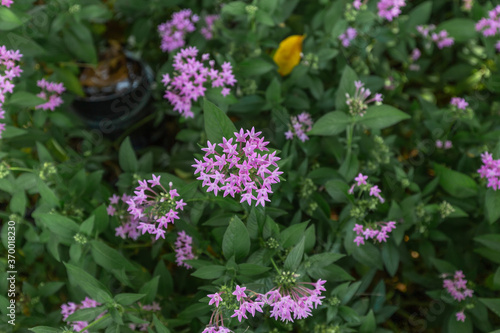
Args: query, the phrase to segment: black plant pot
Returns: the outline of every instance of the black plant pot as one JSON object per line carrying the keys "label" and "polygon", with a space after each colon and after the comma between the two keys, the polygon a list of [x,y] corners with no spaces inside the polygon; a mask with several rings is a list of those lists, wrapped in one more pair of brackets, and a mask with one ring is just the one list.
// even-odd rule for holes
{"label": "black plant pot", "polygon": [[126,130],[137,123],[152,112],[151,97],[152,97],[151,88],[154,81],[154,74],[151,68],[145,63],[135,58],[130,54],[126,52],[127,66],[135,66],[140,69],[137,74],[130,74],[128,80],[120,82],[111,87],[105,87],[101,89],[99,93],[85,97],[76,97],[73,102],[72,107],[73,111],[86,123],[89,128],[100,131],[102,135],[111,139],[116,139]]}

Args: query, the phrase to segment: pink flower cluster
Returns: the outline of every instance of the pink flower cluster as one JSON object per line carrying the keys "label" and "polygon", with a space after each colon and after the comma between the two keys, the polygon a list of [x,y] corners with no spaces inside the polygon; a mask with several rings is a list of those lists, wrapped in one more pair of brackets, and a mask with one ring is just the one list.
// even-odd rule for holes
{"label": "pink flower cluster", "polygon": [[[460,302],[468,298],[472,298],[474,291],[467,288],[467,281],[462,271],[456,271],[453,276],[453,279],[444,279],[443,284],[443,288],[447,290],[450,295],[457,301]],[[457,321],[461,321],[464,322],[466,317],[463,310],[456,313]],[[443,274],[442,277],[445,278],[449,275],[447,274]]]}
{"label": "pink flower cluster", "polygon": [[466,11],[471,11],[473,4],[473,0],[464,0],[462,1],[463,3],[463,9]]}
{"label": "pink flower cluster", "polygon": [[396,228],[396,222],[392,221],[387,222],[378,222],[376,228],[363,227],[365,226],[359,224],[355,224],[353,231],[355,231],[357,236],[353,242],[359,247],[362,243],[364,246],[365,242],[364,241],[368,239],[374,239],[374,241],[378,241],[380,243],[385,242],[389,236],[388,234],[394,229]]}
{"label": "pink flower cluster", "polygon": [[346,103],[349,107],[349,112],[353,115],[357,115],[364,116],[365,112],[368,107],[368,104],[373,102],[380,103],[382,102],[383,98],[382,94],[378,93],[373,97],[369,99],[371,93],[370,89],[364,88],[364,84],[360,81],[354,81],[356,89],[354,96],[352,97],[346,92]]}
{"label": "pink flower cluster", "polygon": [[209,40],[213,38],[214,24],[219,18],[219,15],[206,15],[204,19],[206,26],[207,27],[202,27],[200,33],[204,36],[206,40]]}
{"label": "pink flower cluster", "polygon": [[441,149],[442,147],[445,150],[451,149],[452,147],[453,146],[451,141],[447,140],[444,143],[440,140],[436,140],[435,144],[437,148]]}
{"label": "pink flower cluster", "polygon": [[438,33],[433,33],[431,37],[432,39],[437,45],[439,49],[442,49],[446,47],[449,47],[454,44],[454,40],[453,38],[448,36],[448,32],[446,30],[442,30]]}
{"label": "pink flower cluster", "polygon": [[[266,305],[270,306],[270,317],[283,322],[293,322],[294,320],[307,318],[312,315],[311,311],[321,305],[324,298],[321,294],[325,289],[322,285],[327,281],[319,279],[316,283],[298,282],[295,286],[287,288],[274,288],[266,293],[262,294],[251,291],[248,296],[245,292],[247,287],[241,287],[237,285],[235,291],[231,294],[235,296],[239,306],[231,317],[236,317],[240,323],[244,319],[248,319],[247,313],[254,317],[256,312],[263,313],[263,307]],[[222,300],[221,293],[206,295],[210,298],[209,305],[215,304],[218,309]],[[218,319],[216,315],[215,327],[218,323]],[[313,289],[306,287],[307,285],[312,286]],[[212,320],[209,325],[213,327]]]}
{"label": "pink flower cluster", "polygon": [[[162,81],[166,87],[164,98],[168,100],[174,107],[174,111],[178,111],[183,116],[187,118],[193,118],[194,114],[191,109],[192,102],[205,95],[206,87],[203,85],[210,80],[212,88],[222,87],[221,95],[226,96],[230,93],[230,89],[226,86],[232,86],[237,82],[232,71],[232,65],[228,62],[224,62],[221,67],[221,71],[214,69],[215,61],[210,59],[209,54],[203,54],[201,58],[201,62],[197,60],[198,50],[196,47],[189,47],[181,50],[175,55],[173,67],[175,71],[174,77],[170,78],[169,74],[164,74]],[[208,61],[209,67],[202,63]]]}
{"label": "pink flower cluster", "polygon": [[[80,309],[90,308],[94,308],[102,305],[96,301],[87,297],[79,304],[71,302],[61,305],[61,313],[63,317],[63,321],[67,321],[67,318],[76,311]],[[67,322],[72,326],[73,330],[84,333],[88,333],[87,329],[86,331],[81,331],[90,324],[84,321],[78,321],[76,322]],[[102,312],[96,319],[96,320],[103,316],[107,311]]]}
{"label": "pink flower cluster", "polygon": [[285,132],[286,139],[292,140],[294,136],[298,137],[303,143],[310,138],[305,134],[312,129],[313,122],[310,114],[306,112],[303,112],[297,116],[291,116],[291,125],[289,125],[289,131]]}
{"label": "pink flower cluster", "polygon": [[[5,46],[0,46],[0,119],[5,119],[5,112],[2,107],[5,100],[5,93],[13,93],[13,89],[15,86],[12,82],[13,78],[19,77],[22,72],[22,70],[19,65],[16,65],[16,61],[20,61],[22,54],[20,54],[19,50],[14,51],[10,50],[7,50]],[[0,122],[0,138],[2,137],[2,133],[5,129],[5,124]],[[4,4],[3,0],[2,0],[2,4]],[[10,4],[5,6],[10,6]]]}
{"label": "pink flower cluster", "polygon": [[369,189],[370,190],[369,195],[378,198],[381,203],[385,203],[385,199],[380,196],[381,191],[376,184],[375,186],[372,185],[367,183],[366,181],[368,177],[360,173],[353,179],[357,182],[356,183],[352,185],[348,192],[349,194],[353,194],[356,186],[359,187],[363,185],[366,185]]}
{"label": "pink flower cluster", "polygon": [[185,38],[188,33],[196,30],[195,23],[199,21],[199,17],[189,9],[185,9],[172,14],[172,19],[163,23],[158,26],[158,31],[162,39],[160,46],[163,52],[170,52],[185,45]]}
{"label": "pink flower cluster", "polygon": [[161,237],[165,239],[165,233],[169,223],[173,224],[176,219],[179,219],[178,210],[182,210],[186,203],[183,202],[183,199],[177,200],[176,197],[179,197],[177,190],[172,188],[172,183],[169,183],[169,191],[160,183],[160,177],[153,174],[151,180],[145,180],[139,181],[139,185],[134,192],[135,195],[131,197],[126,203],[128,204],[128,211],[132,218],[140,224],[136,228],[142,231],[142,234],[148,233],[152,235],[156,235],[156,240]]}
{"label": "pink flower cluster", "polygon": [[396,17],[398,17],[401,13],[401,7],[403,7],[406,5],[405,0],[380,0],[377,5],[378,9],[378,15],[381,17],[387,19],[385,20],[391,21]]}
{"label": "pink flower cluster", "polygon": [[483,164],[478,171],[480,178],[487,178],[488,182],[487,187],[492,189],[496,191],[500,188],[500,159],[494,160],[491,153],[486,152],[481,155]]}
{"label": "pink flower cluster", "polygon": [[139,222],[127,213],[125,206],[129,207],[127,203],[132,197],[124,193],[121,197],[115,194],[109,198],[110,204],[107,208],[107,212],[109,216],[118,216],[123,225],[115,228],[115,236],[120,237],[123,239],[129,238],[136,241],[140,234],[137,228],[139,226]]}
{"label": "pink flower cluster", "polygon": [[1,5],[5,6],[9,8],[13,3],[13,0],[1,0]]}
{"label": "pink flower cluster", "polygon": [[188,269],[193,267],[187,264],[183,262],[185,260],[195,259],[192,248],[191,243],[192,245],[192,238],[184,232],[186,231],[178,232],[178,237],[175,243],[176,261],[178,266],[183,266]]}
{"label": "pink flower cluster", "polygon": [[349,27],[348,27],[344,33],[339,36],[339,38],[341,41],[341,42],[344,47],[348,47],[352,41],[357,35],[357,31],[355,28]]}
{"label": "pink flower cluster", "polygon": [[[141,305],[139,302],[138,304],[144,311],[148,311],[155,312],[161,311],[161,308],[157,302],[153,302],[153,304],[149,305]],[[143,332],[148,331],[148,326],[149,328],[150,323],[146,323],[140,324],[129,323],[128,326],[131,330],[136,331],[134,330],[145,331]]]}
{"label": "pink flower cluster", "polygon": [[453,97],[450,102],[450,105],[456,106],[457,108],[462,110],[466,110],[466,109],[469,105],[468,101],[467,103],[463,98],[456,97]]}
{"label": "pink flower cluster", "polygon": [[488,12],[488,18],[482,18],[477,22],[475,27],[477,31],[482,33],[485,37],[497,35],[500,31],[500,5],[497,5],[495,8]]}
{"label": "pink flower cluster", "polygon": [[43,104],[36,106],[36,110],[40,108],[44,110],[51,109],[49,110],[54,111],[56,107],[60,106],[64,102],[60,96],[65,90],[63,83],[59,83],[49,82],[44,79],[37,81],[37,86],[41,88],[42,90],[37,96],[48,101]]}
{"label": "pink flower cluster", "polygon": [[223,197],[230,195],[234,198],[236,194],[241,194],[240,204],[246,201],[250,206],[254,199],[258,205],[264,206],[266,201],[270,202],[268,195],[272,193],[271,185],[280,182],[279,177],[281,173],[276,162],[281,159],[275,156],[276,152],[269,154],[262,154],[257,152],[269,151],[267,147],[269,142],[264,142],[264,137],[260,138],[261,132],[256,132],[254,128],[245,133],[243,129],[234,133],[236,139],[233,145],[233,138],[227,139],[223,137],[223,143],[217,144],[222,150],[222,154],[216,150],[217,145],[207,141],[208,148],[202,148],[206,153],[202,160],[195,159],[196,164],[191,165],[196,168],[194,174],[200,174],[197,179],[203,181],[202,186],[208,186],[207,192],[213,192],[216,196],[220,191],[224,191]]}

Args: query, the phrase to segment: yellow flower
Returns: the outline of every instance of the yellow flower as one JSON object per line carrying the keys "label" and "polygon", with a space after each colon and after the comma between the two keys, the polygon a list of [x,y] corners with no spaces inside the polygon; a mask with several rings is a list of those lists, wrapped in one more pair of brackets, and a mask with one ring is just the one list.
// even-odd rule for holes
{"label": "yellow flower", "polygon": [[280,75],[284,76],[289,74],[293,69],[300,61],[302,49],[302,42],[306,35],[292,35],[283,40],[280,44],[273,58],[274,61],[279,67],[278,71]]}

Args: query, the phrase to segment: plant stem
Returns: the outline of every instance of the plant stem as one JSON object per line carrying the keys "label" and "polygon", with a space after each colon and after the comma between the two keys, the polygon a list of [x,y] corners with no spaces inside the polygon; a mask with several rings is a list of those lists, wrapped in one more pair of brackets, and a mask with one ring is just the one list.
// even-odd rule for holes
{"label": "plant stem", "polygon": [[356,123],[352,122],[351,123],[347,128],[346,132],[347,146],[347,157],[346,159],[350,157],[352,152],[352,145],[353,133],[355,124]]}
{"label": "plant stem", "polygon": [[33,171],[35,170],[31,169],[16,167],[9,167],[8,169],[11,171],[20,171],[31,172],[35,172]]}
{"label": "plant stem", "polygon": [[111,316],[109,313],[107,314],[95,321],[90,324],[81,330],[80,333],[84,332],[91,327],[98,323],[106,318],[110,317]]}
{"label": "plant stem", "polygon": [[281,275],[281,271],[277,268],[277,266],[272,258],[270,259],[273,266],[279,275],[280,273]]}

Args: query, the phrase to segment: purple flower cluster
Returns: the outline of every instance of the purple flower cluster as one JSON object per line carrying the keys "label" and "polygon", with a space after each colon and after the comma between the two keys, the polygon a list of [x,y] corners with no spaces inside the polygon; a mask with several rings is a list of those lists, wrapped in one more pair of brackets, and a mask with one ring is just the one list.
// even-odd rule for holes
{"label": "purple flower cluster", "polygon": [[206,153],[202,160],[195,159],[196,164],[191,165],[196,168],[194,174],[200,174],[197,179],[203,181],[202,186],[208,186],[207,192],[213,192],[216,196],[220,190],[225,198],[229,194],[234,198],[236,194],[241,194],[240,204],[246,201],[250,206],[254,199],[258,205],[264,206],[266,201],[270,202],[268,195],[272,193],[271,185],[280,182],[279,177],[281,173],[276,162],[281,159],[275,156],[276,152],[269,154],[262,154],[257,152],[269,151],[266,147],[269,142],[264,142],[264,137],[260,138],[261,132],[256,132],[253,128],[245,133],[243,129],[234,133],[236,139],[233,145],[233,138],[227,139],[223,137],[223,143],[217,144],[222,150],[222,154],[215,150],[217,145],[207,141],[208,148],[202,148]]}
{"label": "purple flower cluster", "polygon": [[486,152],[481,155],[483,164],[478,171],[480,178],[487,178],[488,182],[487,187],[492,189],[496,191],[500,188],[500,159],[494,160],[491,153]]}
{"label": "purple flower cluster", "polygon": [[205,328],[202,332],[203,333],[232,333],[233,331],[223,326],[217,325],[212,325],[214,326],[209,326]]}
{"label": "purple flower cluster", "polygon": [[352,185],[348,192],[349,194],[353,194],[354,192],[355,187],[359,187],[363,185],[367,186],[369,190],[369,195],[372,196],[376,197],[381,203],[385,203],[385,199],[380,196],[380,194],[381,190],[379,189],[377,185],[372,185],[367,183],[366,181],[368,177],[360,173],[353,179],[357,182],[356,183]]}
{"label": "purple flower cluster", "polygon": [[1,5],[5,6],[9,8],[13,3],[13,0],[1,0]]}
{"label": "purple flower cluster", "polygon": [[353,115],[365,116],[364,115],[368,106],[368,104],[373,102],[380,103],[382,102],[383,98],[382,94],[378,93],[370,99],[367,98],[370,97],[371,93],[370,89],[364,88],[364,84],[360,81],[354,81],[356,89],[354,96],[352,97],[346,92],[346,103],[349,107],[349,112]]}
{"label": "purple flower cluster", "polygon": [[305,134],[312,129],[313,122],[310,114],[306,112],[303,112],[297,116],[291,116],[291,125],[289,125],[289,131],[285,132],[286,139],[292,140],[294,136],[298,137],[303,143],[310,138]]}
{"label": "purple flower cluster", "polygon": [[[433,41],[437,45],[440,50],[446,47],[449,47],[454,44],[454,39],[448,36],[448,32],[445,30],[441,30],[439,33],[433,32],[436,28],[436,26],[431,24],[432,25],[420,25],[416,27],[417,31],[427,40]],[[426,45],[429,49],[430,43]]]}
{"label": "purple flower cluster", "polygon": [[488,18],[482,18],[477,22],[475,27],[477,32],[481,32],[485,37],[497,35],[500,31],[500,5],[497,5],[495,8],[488,12]]}
{"label": "purple flower cluster", "polygon": [[[241,287],[237,285],[235,291],[231,294],[236,296],[236,300],[239,304],[238,308],[234,310],[234,314],[230,317],[236,317],[240,323],[244,319],[248,319],[247,313],[254,317],[256,312],[263,313],[263,307],[267,304],[270,308],[270,317],[285,322],[293,322],[294,320],[307,318],[312,315],[312,308],[316,309],[318,305],[321,305],[324,298],[321,294],[325,289],[322,285],[327,281],[319,279],[316,283],[299,282],[290,287],[284,287],[274,288],[264,294],[257,293],[252,291],[247,291],[245,287]],[[209,305],[215,304],[218,309],[222,300],[221,293],[206,295],[210,298]],[[211,320],[209,326],[214,327]],[[307,287],[308,285],[313,287],[313,289]],[[245,291],[249,292],[248,297]],[[206,333],[212,331],[202,331]]]}
{"label": "purple flower cluster", "polygon": [[47,81],[44,79],[37,81],[37,86],[41,88],[42,90],[37,96],[48,101],[43,104],[36,106],[36,109],[41,109],[45,110],[49,109],[52,111],[54,111],[56,107],[60,106],[63,102],[62,98],[59,96],[66,90],[63,83],[56,83]]}
{"label": "purple flower cluster", "polygon": [[396,222],[392,221],[387,222],[381,222],[377,223],[376,227],[374,228],[365,227],[359,224],[355,224],[353,231],[355,231],[357,236],[353,242],[359,247],[362,243],[364,246],[365,242],[364,241],[368,239],[374,239],[374,241],[378,241],[379,243],[386,242],[389,235],[388,235],[392,230],[396,228]]}
{"label": "purple flower cluster", "polygon": [[453,145],[451,141],[447,140],[444,143],[440,140],[436,140],[435,144],[437,148],[441,149],[442,148],[446,150],[451,149]]}
{"label": "purple flower cluster", "polygon": [[406,5],[405,0],[380,0],[377,5],[378,9],[378,15],[381,17],[387,19],[385,20],[391,21],[396,17],[398,17],[401,13],[401,7],[403,7]]}
{"label": "purple flower cluster", "polygon": [[[161,308],[157,302],[153,302],[153,304],[149,305],[141,305],[139,302],[138,305],[145,311],[157,312],[161,311]],[[148,331],[148,326],[149,328],[150,323],[146,323],[140,324],[129,323],[128,326],[131,330],[136,331],[134,330],[145,331],[143,332]]]}
{"label": "purple flower cluster", "polygon": [[[170,78],[169,74],[164,74],[162,81],[166,87],[164,98],[168,100],[174,107],[174,111],[178,111],[183,116],[187,118],[193,118],[194,114],[191,110],[192,102],[205,95],[206,87],[204,86],[205,82],[210,81],[212,88],[222,87],[221,95],[226,96],[230,93],[230,89],[226,86],[232,86],[237,82],[232,71],[232,65],[228,62],[224,62],[221,67],[220,71],[214,68],[215,60],[209,60],[209,54],[203,54],[200,61],[196,59],[199,50],[195,47],[189,47],[181,50],[175,55],[173,67],[175,71],[174,77]],[[203,64],[208,61],[209,67]]]}
{"label": "purple flower cluster", "polygon": [[[20,54],[19,50],[14,51],[10,50],[7,50],[5,46],[0,46],[0,119],[5,119],[5,112],[2,108],[5,101],[5,93],[13,93],[13,88],[16,86],[11,82],[15,77],[19,77],[22,72],[22,70],[19,65],[16,65],[16,61],[20,61],[22,54]],[[2,133],[5,129],[5,124],[0,122],[0,138],[2,137]],[[5,2],[2,0],[2,5]],[[10,6],[10,4],[5,6]]]}
{"label": "purple flower cluster", "polygon": [[160,177],[153,174],[151,180],[145,180],[139,181],[139,185],[134,192],[135,195],[131,197],[127,201],[129,213],[138,224],[137,229],[142,231],[142,234],[148,233],[152,235],[156,235],[156,240],[161,237],[165,239],[165,233],[169,223],[173,224],[176,219],[179,219],[178,210],[182,210],[186,203],[183,202],[183,199],[177,200],[176,197],[179,197],[177,190],[172,188],[172,183],[169,183],[169,191],[160,183]]}
{"label": "purple flower cluster", "polygon": [[158,26],[158,31],[162,39],[160,46],[163,52],[170,52],[185,45],[185,38],[188,33],[196,30],[195,23],[199,21],[199,17],[189,9],[185,9],[172,14],[172,19],[163,23]]}
{"label": "purple flower cluster", "polygon": [[115,194],[109,198],[110,204],[107,208],[107,212],[109,216],[117,216],[123,224],[115,229],[115,236],[120,237],[123,239],[129,238],[136,241],[140,234],[137,228],[139,225],[139,221],[130,216],[126,210],[128,206],[127,202],[132,198],[126,194],[124,194],[120,197]]}
{"label": "purple flower cluster", "polygon": [[450,105],[456,106],[457,108],[462,110],[466,110],[466,109],[469,105],[468,101],[467,103],[463,98],[456,97],[453,97],[450,101]]}
{"label": "purple flower cluster", "polygon": [[[450,295],[457,301],[460,302],[468,298],[472,298],[474,291],[471,289],[467,288],[467,281],[462,271],[456,271],[453,276],[453,279],[446,279],[449,274],[443,274],[442,277],[445,278],[443,281],[443,288],[447,290]],[[457,321],[461,321],[464,322],[466,317],[465,316],[463,308],[462,311],[457,312],[456,315]]]}
{"label": "purple flower cluster", "polygon": [[193,267],[187,264],[183,262],[185,260],[195,259],[192,248],[191,243],[192,245],[192,238],[184,232],[186,231],[178,232],[178,237],[175,243],[176,261],[178,266],[183,266],[188,269]]}
{"label": "purple flower cluster", "polygon": [[341,42],[344,47],[348,47],[352,41],[357,35],[357,31],[355,28],[349,27],[348,27],[344,33],[339,36],[339,38],[341,41]]}
{"label": "purple flower cluster", "polygon": [[[61,305],[61,313],[63,317],[63,321],[67,321],[67,318],[76,311],[80,309],[90,308],[94,308],[102,305],[96,301],[87,297],[79,304],[71,302]],[[87,329],[86,331],[81,331],[90,324],[85,321],[78,321],[76,322],[68,322],[72,327],[73,330],[84,333],[88,333]],[[107,311],[102,312],[96,319],[96,320],[103,316]]]}
{"label": "purple flower cluster", "polygon": [[202,27],[200,31],[203,36],[204,36],[206,40],[209,40],[213,38],[214,24],[219,18],[219,15],[206,15],[204,19],[206,26],[207,27]]}

